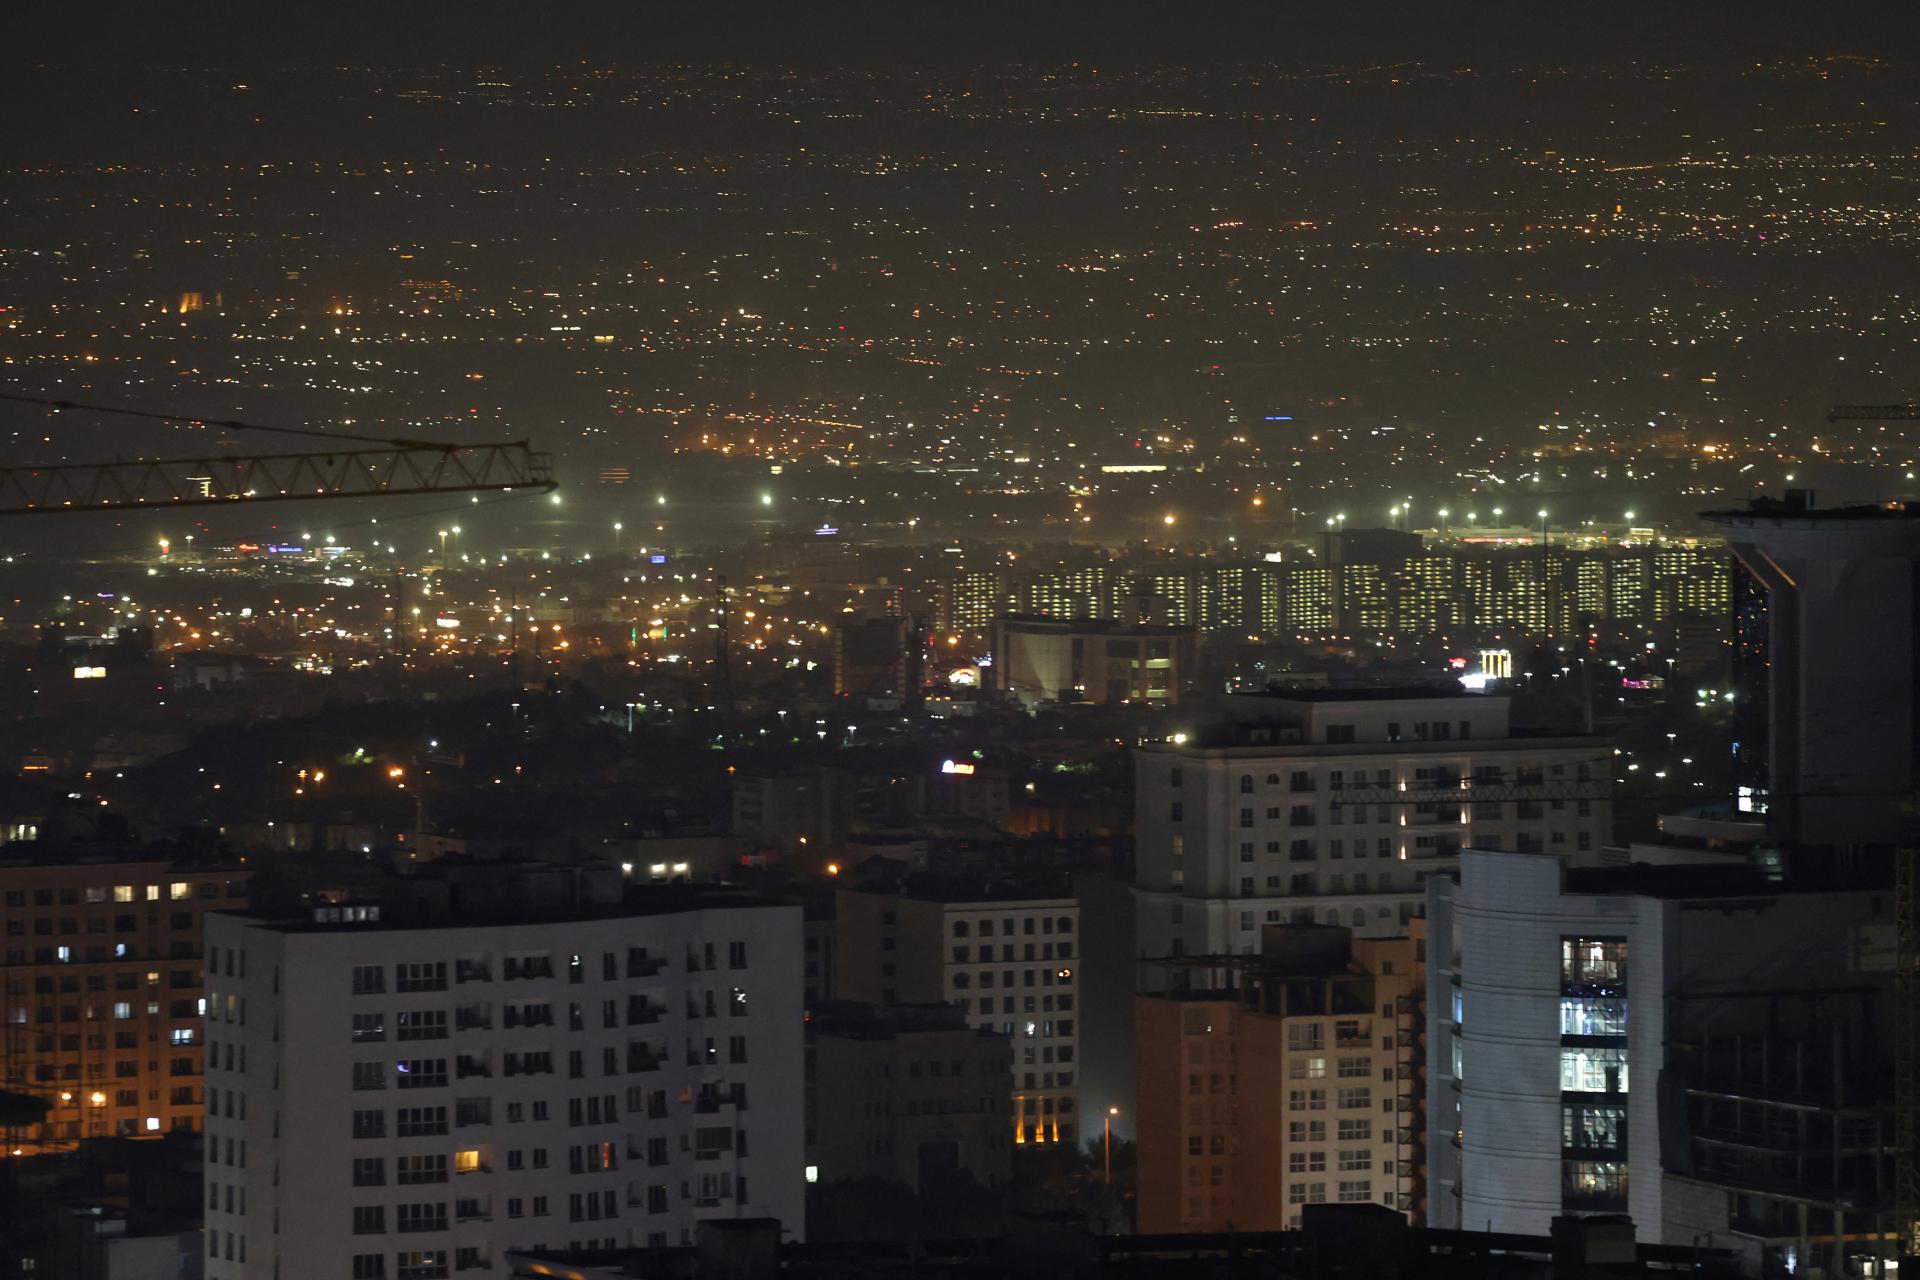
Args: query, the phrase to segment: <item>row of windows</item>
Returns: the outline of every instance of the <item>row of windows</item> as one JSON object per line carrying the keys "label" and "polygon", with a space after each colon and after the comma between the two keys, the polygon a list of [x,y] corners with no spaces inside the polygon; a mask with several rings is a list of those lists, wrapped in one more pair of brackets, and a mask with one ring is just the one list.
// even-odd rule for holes
{"label": "row of windows", "polygon": [[[1288,1143],[1318,1143],[1327,1141],[1327,1122],[1323,1120],[1290,1121],[1288,1125]],[[1342,1142],[1372,1141],[1373,1125],[1371,1119],[1355,1119],[1341,1118],[1336,1121],[1336,1137]]]}
{"label": "row of windows", "polygon": [[[1011,990],[1018,985],[1031,988],[1037,985],[1051,987],[1057,982],[1064,985],[1072,982],[1072,970],[1044,968],[1019,971],[1021,982],[1015,983],[1015,970],[1005,970],[1000,973],[999,985]],[[952,985],[957,989],[965,990],[976,981],[980,989],[990,989],[996,986],[995,971],[983,970],[976,976],[964,971],[952,974]]]}
{"label": "row of windows", "polygon": [[[68,944],[36,947],[29,952],[26,948],[7,948],[4,953],[5,965],[12,967],[23,967],[29,964],[47,965],[151,959],[185,960],[194,958],[197,948],[191,939],[176,939],[165,945],[164,954],[157,948],[144,948],[132,943],[90,944],[81,949]],[[130,925],[123,931],[132,931]]]}
{"label": "row of windows", "polygon": [[[1321,1056],[1294,1058],[1289,1064],[1289,1077],[1295,1079],[1323,1079],[1328,1075],[1328,1058]],[[1372,1070],[1372,1058],[1363,1056],[1342,1056],[1337,1059],[1335,1066],[1338,1078],[1361,1079],[1371,1078]]]}
{"label": "row of windows", "polygon": [[[1326,1202],[1326,1184],[1322,1182],[1293,1183],[1288,1186],[1288,1204],[1317,1204]],[[1337,1183],[1338,1201],[1344,1203],[1359,1203],[1370,1202],[1373,1197],[1371,1180],[1342,1180]],[[1382,1194],[1381,1201],[1386,1204],[1391,1198],[1391,1192]]]}
{"label": "row of windows", "polygon": [[[1289,1091],[1288,1110],[1293,1112],[1327,1110],[1328,1092],[1323,1089],[1297,1089]],[[1369,1085],[1338,1088],[1335,1095],[1335,1106],[1342,1110],[1371,1108],[1372,1102],[1372,1091]]]}
{"label": "row of windows", "polygon": [[[174,881],[162,884],[94,886],[5,890],[4,905],[10,908],[22,908],[29,904],[40,906],[146,902],[179,901],[193,899],[212,900],[221,896],[222,884],[204,880],[196,887],[191,881]],[[244,898],[246,891],[243,881],[225,882],[225,896],[230,899]]]}
{"label": "row of windows", "polygon": [[[394,1254],[395,1267],[391,1273],[387,1270],[385,1254],[357,1254],[352,1257],[352,1280],[388,1280],[390,1275],[395,1280],[442,1280],[449,1275],[448,1253],[444,1250],[412,1250]],[[461,1270],[488,1266],[486,1253],[481,1247],[461,1247],[456,1254],[456,1264]]]}
{"label": "row of windows", "polygon": [[[4,926],[4,934],[9,937],[62,935],[69,936],[82,933],[99,934],[111,931],[125,933],[138,932],[142,926],[138,916],[130,912],[110,915],[102,914],[79,917],[68,915],[58,917],[8,918]],[[195,928],[195,915],[189,911],[168,912],[167,927],[178,932]]]}
{"label": "row of windows", "polygon": [[[455,983],[492,982],[494,967],[491,955],[472,955],[457,959],[450,967],[444,960],[393,964],[393,990],[400,993],[447,990],[450,971]],[[619,981],[627,978],[656,976],[666,967],[664,958],[652,956],[645,947],[628,947],[624,957],[615,951],[601,951],[600,981]],[[551,953],[522,952],[505,955],[499,966],[502,981],[553,979],[558,975]],[[358,995],[387,992],[387,965],[360,965],[351,970],[351,991]],[[689,944],[684,958],[689,973],[720,969],[717,943],[707,942],[697,946]],[[590,967],[583,953],[569,953],[563,962],[569,984],[585,983]],[[726,969],[737,970],[748,968],[748,949],[744,940],[726,943]]]}
{"label": "row of windows", "polygon": [[[83,1080],[83,1066],[85,1080],[100,1081],[107,1078],[107,1062],[95,1061],[86,1063],[36,1063],[31,1074],[36,1083],[71,1082]],[[142,1074],[140,1060],[121,1058],[112,1063],[112,1077],[119,1080],[138,1079]],[[173,1077],[187,1077],[200,1075],[198,1064],[191,1057],[176,1057],[169,1060],[169,1075]],[[150,1074],[159,1071],[158,1059],[148,1061],[147,1070]]]}
{"label": "row of windows", "polygon": [[[403,1155],[393,1160],[394,1184],[401,1185],[444,1183],[454,1174],[484,1171],[488,1167],[482,1151],[474,1148],[456,1151],[451,1157],[445,1154]],[[386,1157],[357,1157],[351,1161],[352,1184],[357,1187],[387,1185],[388,1163]],[[538,1150],[536,1167],[545,1167],[546,1151]]]}
{"label": "row of windows", "polygon": [[[1015,917],[1001,917],[999,931],[1000,936],[1013,937],[1018,932],[1027,935],[1060,933],[1067,934],[1074,932],[1074,919],[1069,916],[1025,917],[1016,923]],[[952,936],[956,938],[975,936],[983,939],[995,936],[994,920],[981,917],[974,926],[964,919],[956,919],[951,926]]]}
{"label": "row of windows", "polygon": [[[1037,960],[1069,959],[1073,957],[1073,946],[1071,942],[1062,941],[1058,943],[1040,943],[1036,956],[1036,945],[1028,942],[1024,947],[1024,960],[1031,962]],[[952,948],[952,962],[957,963],[992,963],[996,960],[992,944],[983,944],[975,950],[965,945],[957,945]],[[1005,944],[1000,948],[999,961],[1011,964],[1022,957],[1017,956],[1015,944]]]}
{"label": "row of windows", "polygon": [[[680,1104],[694,1106],[698,1112],[712,1112],[724,1104],[744,1113],[747,1108],[747,1094],[744,1082],[703,1082],[698,1088],[684,1087],[677,1092]],[[444,1106],[401,1107],[393,1111],[392,1137],[445,1136],[449,1131],[449,1109]],[[568,1098],[567,1124],[571,1127],[619,1123],[621,1110],[616,1094]],[[624,1106],[629,1116],[662,1119],[669,1116],[669,1095],[667,1090],[628,1086]],[[375,1108],[352,1111],[352,1136],[356,1139],[382,1139],[389,1136],[388,1110]],[[460,1127],[495,1123],[491,1098],[459,1099],[452,1111],[452,1125]],[[504,1123],[547,1123],[551,1115],[547,1100],[506,1102],[502,1112]]]}
{"label": "row of windows", "polygon": [[[1302,1150],[1288,1152],[1288,1172],[1293,1173],[1325,1172],[1327,1165],[1327,1152],[1323,1150]],[[1365,1171],[1373,1169],[1373,1154],[1370,1148],[1339,1149],[1336,1153],[1336,1164],[1339,1171]]]}
{"label": "row of windows", "polygon": [[[41,1024],[135,1020],[138,1016],[157,1017],[161,1015],[161,1003],[156,1000],[124,1001],[87,1005],[10,1006],[6,1013],[6,1023],[15,1026],[27,1025],[30,1021]],[[167,1016],[172,1019],[189,1020],[201,1017],[205,1012],[204,998],[183,998],[169,1001]],[[169,1033],[175,1044],[195,1044],[199,1038],[199,1028],[175,1028]]]}

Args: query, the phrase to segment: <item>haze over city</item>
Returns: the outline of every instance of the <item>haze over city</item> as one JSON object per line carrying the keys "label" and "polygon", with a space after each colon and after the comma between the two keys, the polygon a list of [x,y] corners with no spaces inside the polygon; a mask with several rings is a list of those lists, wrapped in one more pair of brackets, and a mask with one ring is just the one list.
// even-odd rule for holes
{"label": "haze over city", "polygon": [[0,87],[0,714],[4,1183],[26,1204],[0,1273],[204,1277],[881,1274],[937,1257],[945,1273],[1190,1274],[1236,1237],[1275,1275],[1437,1275],[1499,1255],[1530,1276],[1613,1259],[1641,1274],[1891,1276],[1920,1246],[1920,1067],[1912,864],[1920,437],[1920,21],[1908,6],[739,6],[127,6],[22,17]]}

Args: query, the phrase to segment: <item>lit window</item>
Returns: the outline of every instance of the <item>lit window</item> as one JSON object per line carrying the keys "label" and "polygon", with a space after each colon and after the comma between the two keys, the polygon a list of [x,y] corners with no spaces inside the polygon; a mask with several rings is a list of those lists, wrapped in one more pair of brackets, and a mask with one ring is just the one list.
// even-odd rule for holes
{"label": "lit window", "polygon": [[147,885],[145,895],[147,901],[160,901],[160,885]]}
{"label": "lit window", "polygon": [[130,885],[115,885],[112,890],[113,900],[120,903],[129,903],[135,901],[134,887]]}
{"label": "lit window", "polygon": [[465,1173],[481,1171],[483,1167],[481,1153],[478,1149],[464,1149],[456,1152],[454,1166],[456,1173]]}
{"label": "lit window", "polygon": [[187,882],[171,882],[169,886],[169,897],[173,900],[184,900],[191,897],[191,885]]}

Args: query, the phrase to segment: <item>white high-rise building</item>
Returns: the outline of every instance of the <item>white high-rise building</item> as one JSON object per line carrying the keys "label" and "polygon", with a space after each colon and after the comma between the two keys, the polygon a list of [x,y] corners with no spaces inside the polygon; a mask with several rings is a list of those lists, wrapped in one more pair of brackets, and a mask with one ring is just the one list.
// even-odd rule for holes
{"label": "white high-rise building", "polygon": [[1879,1275],[1898,1244],[1878,1206],[1893,1177],[1897,998],[1892,896],[1879,886],[1816,888],[1790,886],[1760,867],[1725,861],[1566,868],[1559,859],[1467,850],[1455,877],[1430,882],[1426,1096],[1429,1224],[1444,1228],[1546,1235],[1560,1214],[1629,1214],[1640,1242],[1732,1249],[1745,1275]]}
{"label": "white high-rise building", "polygon": [[206,1273],[210,1280],[334,1277],[356,1280],[425,1280],[458,1272],[504,1277],[506,1250],[688,1245],[700,1219],[777,1218],[793,1239],[804,1233],[803,1071],[800,909],[733,896],[662,891],[659,896],[561,909],[450,913],[415,927],[374,906],[322,906],[299,918],[212,914],[207,931]]}
{"label": "white high-rise building", "polygon": [[1611,747],[1598,738],[1520,736],[1511,732],[1506,697],[1402,691],[1330,690],[1229,696],[1228,722],[1214,738],[1153,745],[1136,753],[1136,944],[1142,957],[1242,954],[1257,951],[1263,924],[1334,923],[1362,937],[1399,937],[1423,907],[1425,875],[1455,867],[1462,846],[1561,855],[1574,862],[1596,861],[1610,834]]}

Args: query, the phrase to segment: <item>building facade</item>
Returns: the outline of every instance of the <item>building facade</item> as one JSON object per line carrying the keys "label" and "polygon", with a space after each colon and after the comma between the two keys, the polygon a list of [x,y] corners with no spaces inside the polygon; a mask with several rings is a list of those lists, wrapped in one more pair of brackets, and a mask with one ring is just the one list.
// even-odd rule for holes
{"label": "building facade", "polygon": [[1469,850],[1457,876],[1431,881],[1428,991],[1431,1130],[1453,1138],[1429,1145],[1434,1225],[1520,1232],[1545,1230],[1557,1214],[1629,1213],[1642,1241],[1684,1246],[1708,1237],[1741,1254],[1748,1275],[1873,1274],[1895,1245],[1880,1210],[1892,1180],[1894,960],[1891,896],[1870,890],[1796,891],[1741,863],[1564,868],[1559,860]]}
{"label": "building facade", "polygon": [[1756,501],[1748,510],[1708,513],[1707,517],[1725,529],[1744,578],[1736,593],[1735,693],[1740,732],[1735,757],[1741,807],[1767,818],[1770,832],[1783,842],[1816,846],[1888,845],[1913,841],[1915,825],[1908,801],[1920,752],[1920,713],[1916,713],[1916,621],[1920,618],[1916,566],[1920,561],[1920,503],[1818,510],[1810,494],[1795,494],[1786,502]]}
{"label": "building facade", "polygon": [[1425,974],[1420,939],[1352,940],[1349,930],[1317,926],[1270,928],[1264,955],[1234,964],[1234,989],[1181,990],[1178,982],[1163,983],[1170,994],[1138,996],[1138,1225],[1143,1233],[1297,1230],[1306,1204],[1366,1203],[1393,1208],[1419,1226],[1425,1215],[1425,1143],[1422,1047]]}
{"label": "building facade", "polygon": [[307,1274],[422,1280],[459,1271],[505,1276],[506,1249],[683,1245],[705,1218],[777,1218],[795,1237],[804,1233],[800,908],[677,894],[484,923],[406,927],[370,906],[329,906],[294,919],[218,914],[208,924],[207,1271],[210,1280],[257,1280]]}
{"label": "building facade", "polygon": [[1004,1031],[975,1028],[960,1009],[950,1004],[877,1006],[836,1003],[810,1010],[807,1047],[808,1095],[808,1180],[826,1182],[879,1177],[911,1188],[921,1194],[935,1194],[963,1175],[984,1188],[1002,1185],[1011,1173],[1012,1040]]}
{"label": "building facade", "polygon": [[837,899],[836,990],[840,998],[884,1005],[946,1003],[960,1007],[972,1027],[1005,1035],[1011,1040],[1011,1105],[1008,1119],[1015,1144],[1077,1144],[1083,1135],[1077,1105],[1079,906],[1066,891],[1041,897],[1029,887],[950,883],[914,887],[905,893],[845,891]]}
{"label": "building facade", "polygon": [[1060,620],[1028,616],[1010,616],[995,621],[993,688],[1026,702],[1081,701],[1105,705],[1129,702],[1176,704],[1193,667],[1196,632],[1191,626]]}
{"label": "building facade", "polygon": [[248,873],[244,868],[86,854],[56,846],[23,854],[13,845],[0,869],[0,919],[4,1023],[0,1028],[4,1088],[49,1102],[47,1122],[19,1132],[12,1144],[28,1152],[62,1150],[87,1137],[146,1136],[201,1127],[203,1028],[202,926],[207,912],[244,905]]}
{"label": "building facade", "polygon": [[1349,927],[1362,937],[1400,936],[1425,904],[1424,878],[1454,866],[1463,845],[1555,854],[1594,861],[1610,835],[1610,748],[1593,737],[1514,737],[1504,697],[1332,691],[1229,696],[1229,724],[1205,743],[1158,744],[1136,752],[1136,941],[1142,957],[1245,954],[1258,950],[1259,930],[1267,924],[1316,922]]}

